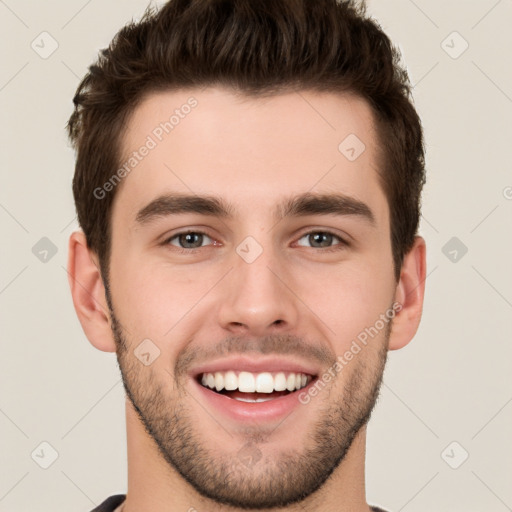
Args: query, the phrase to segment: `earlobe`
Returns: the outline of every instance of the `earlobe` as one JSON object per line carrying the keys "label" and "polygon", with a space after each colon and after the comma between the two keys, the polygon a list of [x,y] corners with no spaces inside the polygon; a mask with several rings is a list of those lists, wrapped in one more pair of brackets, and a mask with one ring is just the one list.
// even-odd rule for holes
{"label": "earlobe", "polygon": [[107,352],[115,352],[116,348],[110,325],[111,319],[106,301],[105,290],[95,255],[88,248],[85,236],[81,230],[72,233],[69,240],[68,255],[68,278],[75,310],[85,334],[93,346],[100,350]]}
{"label": "earlobe", "polygon": [[425,240],[420,236],[416,236],[412,249],[404,256],[399,283],[397,285],[395,297],[395,301],[401,305],[401,308],[393,320],[389,344],[389,350],[395,350],[402,348],[410,342],[416,333],[421,319],[423,307],[426,272],[426,247]]}

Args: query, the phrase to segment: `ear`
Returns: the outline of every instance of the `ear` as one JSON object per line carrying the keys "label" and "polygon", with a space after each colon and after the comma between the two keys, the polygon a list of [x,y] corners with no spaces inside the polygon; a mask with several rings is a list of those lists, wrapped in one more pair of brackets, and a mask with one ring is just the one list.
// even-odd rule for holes
{"label": "ear", "polygon": [[398,282],[395,295],[395,301],[401,304],[401,309],[396,314],[393,320],[389,344],[389,350],[394,350],[402,348],[409,343],[417,331],[422,315],[426,274],[426,246],[425,241],[421,236],[416,236],[412,249],[404,256],[399,282]]}
{"label": "ear", "polygon": [[72,232],[69,240],[68,255],[68,279],[75,309],[83,330],[91,344],[99,350],[107,352],[116,352],[116,347],[110,325],[111,320],[106,300],[105,289],[102,281],[96,254],[88,248],[84,233],[80,231]]}

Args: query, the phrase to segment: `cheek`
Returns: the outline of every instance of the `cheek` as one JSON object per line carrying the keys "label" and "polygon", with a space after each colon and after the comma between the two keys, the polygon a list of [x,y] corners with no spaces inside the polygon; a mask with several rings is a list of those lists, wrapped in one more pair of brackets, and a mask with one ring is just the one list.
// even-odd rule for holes
{"label": "cheek", "polygon": [[173,333],[185,325],[187,316],[198,302],[208,291],[218,279],[212,267],[210,272],[198,269],[186,271],[179,267],[171,267],[159,262],[153,264],[142,260],[132,262],[125,260],[112,274],[112,282],[117,284],[113,292],[116,311],[133,338],[148,338],[156,340],[169,340]]}
{"label": "cheek", "polygon": [[391,268],[391,262],[384,262],[376,258],[372,260],[362,258],[337,268],[333,267],[313,272],[305,272],[303,277],[297,281],[301,283],[299,295],[303,300],[320,319],[326,327],[326,336],[332,340],[333,349],[338,353],[343,352],[360,333],[374,325],[393,303],[394,283]]}

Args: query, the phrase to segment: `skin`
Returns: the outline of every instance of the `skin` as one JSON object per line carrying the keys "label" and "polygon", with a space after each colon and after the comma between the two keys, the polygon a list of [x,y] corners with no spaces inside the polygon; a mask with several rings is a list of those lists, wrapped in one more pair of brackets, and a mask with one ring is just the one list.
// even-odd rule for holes
{"label": "skin", "polygon": [[[209,511],[266,510],[302,512],[367,511],[364,481],[366,424],[378,393],[388,351],[402,348],[415,336],[421,317],[425,276],[425,242],[419,235],[403,262],[399,282],[394,280],[388,203],[378,180],[377,142],[370,105],[355,96],[304,91],[257,99],[237,96],[224,88],[205,88],[150,94],[134,111],[123,139],[125,155],[140,147],[158,124],[193,96],[199,103],[124,179],[116,191],[112,217],[113,234],[108,297],[100,275],[97,255],[89,250],[82,231],[70,236],[68,269],[74,305],[85,333],[96,349],[117,353],[127,395],[128,490],[123,512],[183,510]],[[301,405],[280,423],[243,424],[219,414],[194,389],[187,372],[219,353],[257,358],[262,354],[291,357],[327,371],[366,327],[373,326],[396,300],[402,309],[307,405]],[[305,192],[346,194],[364,202],[374,214],[375,226],[358,215],[330,215],[286,216],[277,223],[271,214],[278,202]],[[231,220],[190,213],[161,217],[141,226],[136,221],[137,212],[162,193],[217,195],[233,205],[235,213]],[[367,147],[357,159],[351,162],[337,149],[341,141],[353,132]],[[180,238],[166,239],[189,228],[207,235],[187,254],[179,254]],[[146,367],[134,355],[133,350],[147,338],[161,351],[159,357]],[[241,258],[235,248],[249,235],[264,249],[252,264]],[[333,237],[322,243],[340,250],[328,252],[307,234],[328,231],[348,242]],[[246,450],[259,454],[256,462],[248,466],[240,455]]]}

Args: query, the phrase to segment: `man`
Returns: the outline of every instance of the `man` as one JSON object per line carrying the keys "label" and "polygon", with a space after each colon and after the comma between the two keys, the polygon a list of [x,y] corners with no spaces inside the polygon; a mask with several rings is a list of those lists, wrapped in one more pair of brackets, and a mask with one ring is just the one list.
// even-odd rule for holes
{"label": "man", "polygon": [[417,233],[421,189],[425,181],[422,126],[410,99],[407,74],[399,66],[399,55],[379,26],[352,3],[332,0],[172,0],[158,11],[148,10],[140,22],[124,26],[79,85],[68,130],[77,153],[73,189],[81,230],[70,236],[68,269],[74,305],[86,336],[99,351],[116,352],[127,396],[128,494],[109,497],[95,511],[143,512],[271,510],[292,512],[377,511],[366,503],[364,477],[366,426],[378,395],[388,350],[400,349],[413,338],[421,319],[425,273],[425,242]]}

